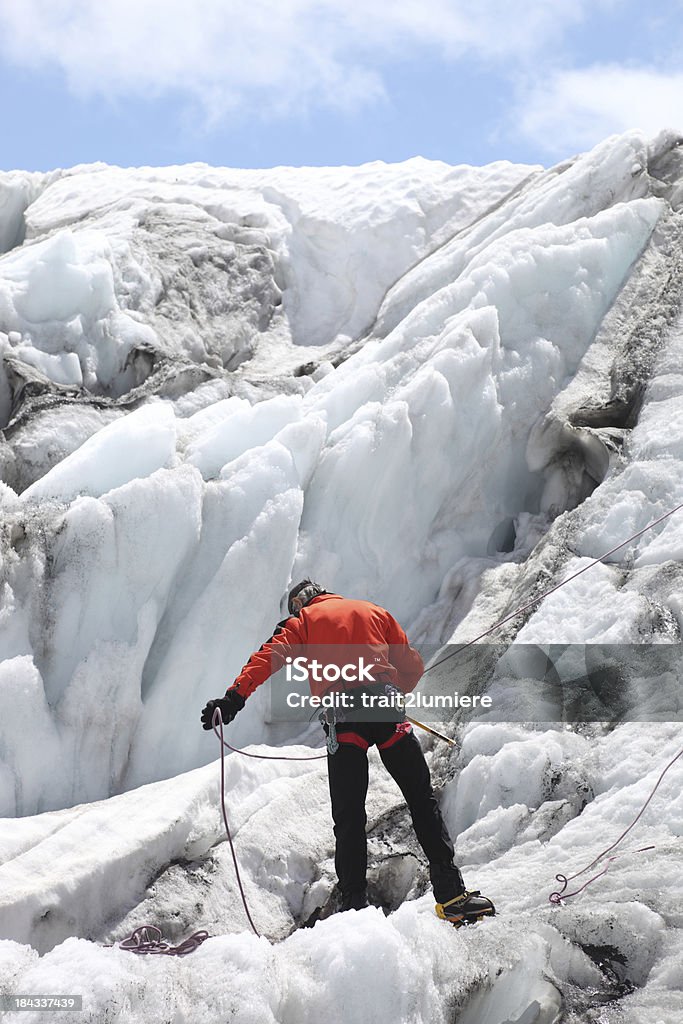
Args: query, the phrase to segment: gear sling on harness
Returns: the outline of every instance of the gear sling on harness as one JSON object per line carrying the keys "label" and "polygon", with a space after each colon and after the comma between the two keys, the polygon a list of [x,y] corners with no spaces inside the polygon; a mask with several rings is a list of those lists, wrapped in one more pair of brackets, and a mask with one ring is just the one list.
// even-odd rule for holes
{"label": "gear sling on harness", "polygon": [[326,708],[320,715],[320,720],[326,733],[326,744],[327,750],[330,755],[334,755],[337,751],[339,747],[339,743],[337,738],[336,723],[336,713],[334,709],[330,708]]}
{"label": "gear sling on harness", "polygon": [[[370,744],[364,735],[361,726],[361,722],[377,720],[379,712],[368,710],[364,707],[359,716],[353,713],[358,711],[357,699],[362,693],[372,697],[385,697],[390,690],[398,693],[395,688],[379,680],[374,686],[355,687],[352,691],[347,689],[343,692],[353,695],[352,706],[343,710],[336,706],[326,707],[318,717],[326,734],[328,754],[334,755],[338,751],[340,743],[353,744],[366,750]],[[410,720],[406,718],[400,703],[395,703],[392,709],[382,708],[379,720],[388,723],[395,723],[395,730],[387,739],[376,745],[380,751],[394,744],[410,731]],[[359,721],[348,721],[348,711],[352,718]]]}

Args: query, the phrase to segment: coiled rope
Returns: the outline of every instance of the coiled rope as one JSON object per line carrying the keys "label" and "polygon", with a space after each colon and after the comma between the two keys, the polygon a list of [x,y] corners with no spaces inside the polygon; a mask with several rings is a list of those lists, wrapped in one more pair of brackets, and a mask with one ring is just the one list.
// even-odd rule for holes
{"label": "coiled rope", "polygon": [[159,954],[173,956],[183,956],[195,950],[204,941],[209,937],[209,932],[202,930],[194,933],[176,946],[172,946],[164,941],[161,930],[153,925],[142,925],[137,928],[125,939],[119,943],[119,948],[131,951],[137,954]]}

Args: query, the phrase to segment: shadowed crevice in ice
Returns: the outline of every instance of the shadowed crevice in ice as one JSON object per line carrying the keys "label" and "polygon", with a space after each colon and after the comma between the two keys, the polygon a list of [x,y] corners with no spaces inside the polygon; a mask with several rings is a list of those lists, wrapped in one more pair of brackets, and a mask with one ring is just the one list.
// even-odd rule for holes
{"label": "shadowed crevice in ice", "polygon": [[[598,515],[608,520],[611,497],[623,484],[636,450],[631,437],[640,422],[647,394],[657,403],[662,387],[675,394],[671,365],[679,346],[683,274],[681,270],[682,232],[677,214],[663,215],[630,276],[597,331],[596,337],[576,373],[532,426],[526,449],[527,466],[541,479],[533,504],[526,503],[524,512],[500,522],[488,541],[488,559],[463,559],[445,575],[437,602],[424,610],[411,628],[424,640],[468,639],[467,615],[480,588],[496,593],[496,573],[500,573],[502,603],[495,602],[493,618],[485,613],[481,629],[550,588],[567,574],[567,555],[580,552],[584,518],[581,506],[589,499],[591,521]],[[619,536],[612,531],[602,545],[590,545],[590,556],[595,557],[629,535],[628,529]],[[518,617],[498,634],[502,640],[512,640],[524,620]],[[629,553],[625,550],[614,557],[616,563]],[[663,608],[655,614],[666,619],[669,613]],[[432,622],[430,632],[423,629],[422,622]],[[517,570],[507,563],[521,563]],[[673,495],[667,507],[676,505]],[[562,514],[576,509],[572,517]],[[525,617],[535,615],[533,607]],[[656,505],[650,519],[656,518]]]}

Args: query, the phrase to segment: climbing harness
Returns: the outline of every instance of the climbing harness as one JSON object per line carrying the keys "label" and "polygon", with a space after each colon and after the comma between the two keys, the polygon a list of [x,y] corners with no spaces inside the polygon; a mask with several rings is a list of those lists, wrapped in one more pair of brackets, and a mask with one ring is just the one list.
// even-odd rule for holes
{"label": "climbing harness", "polygon": [[327,752],[331,755],[335,754],[339,747],[336,728],[337,718],[334,708],[327,708],[320,714],[320,720],[323,725],[327,727],[326,732],[327,736],[326,743]]}

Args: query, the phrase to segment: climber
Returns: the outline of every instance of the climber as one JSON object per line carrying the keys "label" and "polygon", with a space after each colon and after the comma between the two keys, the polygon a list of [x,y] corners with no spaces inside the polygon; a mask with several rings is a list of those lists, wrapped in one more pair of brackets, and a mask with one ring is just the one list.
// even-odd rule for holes
{"label": "climber", "polygon": [[[459,869],[453,862],[454,849],[432,789],[429,770],[422,749],[397,700],[390,711],[359,712],[361,692],[369,695],[363,702],[376,700],[378,695],[413,691],[425,668],[419,653],[410,647],[406,634],[389,612],[371,602],[347,599],[327,591],[308,578],[293,587],[288,596],[289,616],[278,624],[272,637],[253,654],[223,698],[210,700],[201,713],[203,728],[210,731],[215,708],[220,708],[224,724],[232,721],[254,690],[283,666],[288,655],[305,649],[322,655],[328,665],[340,659],[340,652],[364,652],[372,666],[373,683],[343,684],[353,703],[352,711],[325,711],[321,717],[328,740],[328,776],[336,843],[335,864],[341,895],[341,910],[362,909],[368,905],[366,887],[367,850],[365,801],[368,783],[367,749],[376,743],[381,760],[401,790],[411,813],[415,834],[427,858],[438,916],[459,926],[496,913],[492,902],[477,892],[467,892]],[[308,679],[312,692],[322,693],[325,686]]]}

